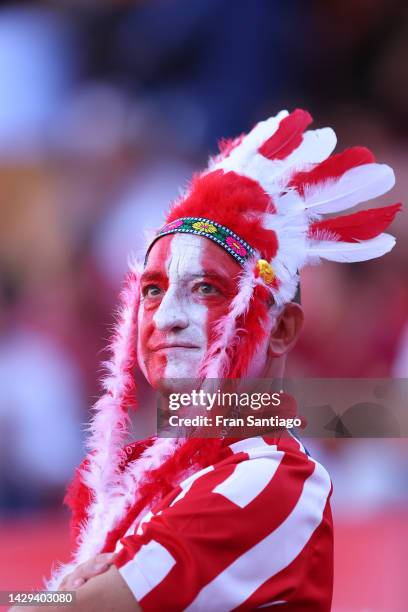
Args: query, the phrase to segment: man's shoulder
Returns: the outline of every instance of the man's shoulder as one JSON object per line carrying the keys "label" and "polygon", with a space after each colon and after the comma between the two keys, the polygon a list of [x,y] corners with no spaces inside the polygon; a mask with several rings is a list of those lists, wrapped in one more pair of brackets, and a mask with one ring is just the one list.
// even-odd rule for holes
{"label": "man's shoulder", "polygon": [[303,498],[307,499],[307,503],[318,500],[322,503],[330,497],[332,487],[329,475],[323,466],[308,454],[300,441],[290,434],[277,437],[256,437],[243,439],[233,442],[226,447],[219,461],[192,474],[180,483],[181,489],[185,492],[192,489],[197,495],[214,494],[221,495],[240,507],[246,506],[260,497],[266,501],[279,498],[281,505],[285,498],[290,499],[292,505]]}

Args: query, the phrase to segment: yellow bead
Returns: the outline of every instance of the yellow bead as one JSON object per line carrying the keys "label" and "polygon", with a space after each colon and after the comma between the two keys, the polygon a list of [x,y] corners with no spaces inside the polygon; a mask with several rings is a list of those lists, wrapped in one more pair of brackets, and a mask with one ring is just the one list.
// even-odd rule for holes
{"label": "yellow bead", "polygon": [[261,278],[263,279],[265,283],[269,284],[274,280],[275,274],[272,267],[269,263],[269,262],[263,259],[259,259],[257,262],[257,269]]}

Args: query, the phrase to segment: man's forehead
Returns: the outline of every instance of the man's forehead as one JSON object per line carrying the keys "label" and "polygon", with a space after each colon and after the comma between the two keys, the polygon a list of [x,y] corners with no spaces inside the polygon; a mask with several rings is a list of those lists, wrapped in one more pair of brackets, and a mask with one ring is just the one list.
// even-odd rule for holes
{"label": "man's forehead", "polygon": [[230,278],[235,276],[241,271],[241,267],[222,249],[204,237],[185,234],[175,234],[161,237],[153,246],[149,254],[143,278],[152,277],[159,274],[168,276],[171,272],[184,277],[191,277],[205,275],[209,277],[219,277]]}

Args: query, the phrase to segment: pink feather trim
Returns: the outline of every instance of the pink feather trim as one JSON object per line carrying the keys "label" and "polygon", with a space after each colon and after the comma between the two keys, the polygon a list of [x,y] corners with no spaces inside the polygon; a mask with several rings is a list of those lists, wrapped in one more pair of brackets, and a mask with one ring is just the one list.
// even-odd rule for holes
{"label": "pink feather trim", "polygon": [[135,379],[133,373],[136,362],[137,313],[140,293],[139,287],[140,275],[133,269],[126,280],[122,293],[117,328],[110,345],[112,357],[105,365],[108,374],[103,380],[105,394],[98,400],[93,409],[95,414],[89,426],[90,437],[87,442],[89,453],[77,471],[75,478],[68,490],[66,500],[73,512],[73,529],[78,537],[82,538],[78,525],[88,519],[95,524],[99,522],[98,517],[101,507],[108,503],[107,497],[110,484],[116,481],[124,455],[123,447],[128,428],[129,419],[127,411],[130,406],[135,407],[136,403]]}
{"label": "pink feather trim", "polygon": [[261,285],[257,285],[254,289],[247,313],[238,320],[237,324],[239,341],[235,343],[234,355],[230,358],[230,370],[228,374],[228,378],[241,378],[247,373],[249,365],[257,350],[262,343],[268,330],[267,322],[268,318],[268,314],[267,301],[270,296],[269,291]]}

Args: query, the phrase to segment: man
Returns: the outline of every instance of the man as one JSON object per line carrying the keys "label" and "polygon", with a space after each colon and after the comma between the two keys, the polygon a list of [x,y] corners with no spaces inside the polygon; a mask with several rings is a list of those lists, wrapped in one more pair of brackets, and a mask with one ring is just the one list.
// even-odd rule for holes
{"label": "man", "polygon": [[312,119],[305,111],[297,110],[290,114],[285,111],[256,126],[249,134],[223,144],[219,156],[211,160],[208,170],[195,177],[187,193],[173,204],[165,224],[148,249],[144,268],[132,270],[124,290],[122,311],[105,382],[106,394],[99,400],[91,427],[88,457],[80,469],[68,495],[79,545],[71,564],[58,570],[49,584],[50,589],[76,590],[76,610],[247,610],[275,606],[288,611],[327,611],[331,605],[333,575],[332,524],[330,508],[331,482],[325,469],[309,456],[291,431],[276,427],[267,435],[241,439],[155,438],[123,447],[127,430],[128,408],[134,404],[135,386],[134,368],[137,364],[153,388],[168,396],[178,379],[282,378],[286,357],[297,341],[303,322],[302,308],[294,300],[301,267],[322,257],[336,261],[362,261],[383,255],[393,247],[395,239],[382,231],[392,222],[399,205],[323,219],[322,214],[342,211],[391,189],[394,179],[391,168],[375,164],[371,153],[360,146],[330,157],[336,141],[333,130],[304,131]]}

